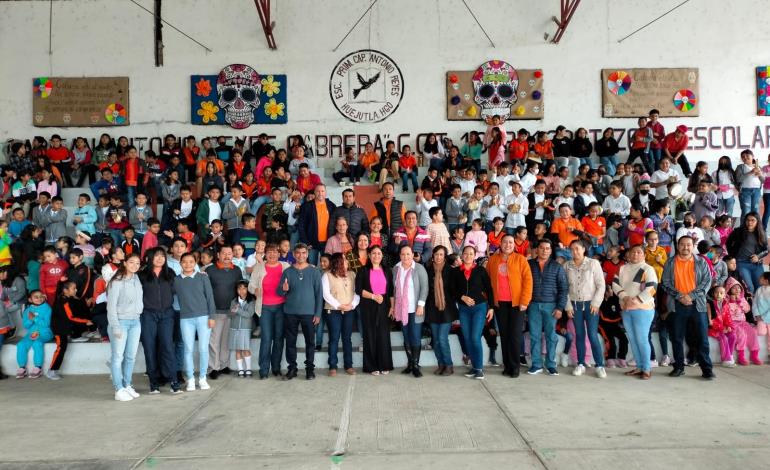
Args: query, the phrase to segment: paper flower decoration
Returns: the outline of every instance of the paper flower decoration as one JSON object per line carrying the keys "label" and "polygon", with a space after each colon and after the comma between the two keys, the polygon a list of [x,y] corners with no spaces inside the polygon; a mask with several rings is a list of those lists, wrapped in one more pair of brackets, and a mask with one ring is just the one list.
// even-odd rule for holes
{"label": "paper flower decoration", "polygon": [[283,116],[284,112],[285,104],[276,102],[275,98],[271,98],[265,105],[264,108],[265,114],[269,116],[271,120],[276,120],[278,116]]}
{"label": "paper flower decoration", "polygon": [[541,78],[543,76],[543,72],[541,70],[537,70],[534,72],[534,76],[537,78]]}
{"label": "paper flower decoration", "polygon": [[262,87],[262,91],[266,96],[271,97],[279,93],[280,89],[281,83],[277,81],[274,81],[274,76],[270,75],[265,78],[261,80]]}
{"label": "paper flower decoration", "polygon": [[219,110],[219,107],[215,105],[213,101],[206,101],[201,103],[201,108],[197,110],[197,114],[201,117],[204,124],[208,124],[211,120],[213,122],[217,121],[217,114]]}
{"label": "paper flower decoration", "polygon": [[461,100],[459,96],[456,95],[452,97],[450,101],[452,105],[456,105],[460,104]]}
{"label": "paper flower decoration", "polygon": [[536,90],[532,92],[532,97],[533,99],[538,100],[542,97],[542,93],[538,90]]}
{"label": "paper flower decoration", "polygon": [[456,74],[451,74],[449,77],[450,82],[453,83],[457,83],[459,79]]}
{"label": "paper flower decoration", "polygon": [[196,88],[196,96],[207,97],[211,94],[212,89],[210,81],[202,78],[195,84]]}
{"label": "paper flower decoration", "polygon": [[524,115],[525,111],[525,107],[520,105],[516,108],[515,113],[517,116],[521,116]]}
{"label": "paper flower decoration", "polygon": [[471,106],[466,110],[466,114],[470,117],[476,117],[478,113],[478,108],[475,106]]}

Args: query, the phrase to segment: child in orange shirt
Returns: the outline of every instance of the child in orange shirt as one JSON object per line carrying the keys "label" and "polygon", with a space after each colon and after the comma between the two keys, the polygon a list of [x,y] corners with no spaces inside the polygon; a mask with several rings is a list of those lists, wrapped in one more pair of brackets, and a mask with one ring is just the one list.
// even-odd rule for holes
{"label": "child in orange shirt", "polygon": [[399,167],[401,172],[402,182],[402,188],[403,192],[408,192],[408,180],[411,180],[415,193],[418,189],[417,172],[417,163],[416,159],[412,153],[409,145],[404,145],[402,148],[402,154],[399,158]]}
{"label": "child in orange shirt", "polygon": [[549,140],[547,134],[541,131],[536,134],[537,141],[534,145],[533,149],[536,155],[544,160],[551,160],[554,158],[553,147],[552,141]]}
{"label": "child in orange shirt", "polygon": [[594,257],[601,257],[604,253],[603,240],[606,234],[607,227],[605,218],[600,215],[601,211],[601,207],[598,202],[591,202],[588,207],[588,215],[584,216],[581,222],[586,233],[591,237],[592,245],[589,251],[589,256]]}
{"label": "child in orange shirt", "polygon": [[554,220],[550,233],[558,235],[559,246],[555,251],[555,255],[558,261],[562,264],[566,261],[573,259],[571,253],[569,246],[574,240],[578,239],[578,235],[573,232],[577,231],[584,231],[582,224],[572,216],[572,212],[570,206],[565,203],[560,205],[558,209],[560,217]]}

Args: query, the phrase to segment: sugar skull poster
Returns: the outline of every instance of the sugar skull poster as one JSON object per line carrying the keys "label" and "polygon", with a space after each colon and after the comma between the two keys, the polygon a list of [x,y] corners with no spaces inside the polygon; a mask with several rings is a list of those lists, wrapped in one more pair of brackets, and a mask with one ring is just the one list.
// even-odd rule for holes
{"label": "sugar skull poster", "polygon": [[197,125],[227,125],[236,129],[244,129],[253,124],[285,124],[288,120],[287,97],[287,82],[286,75],[276,74],[259,74],[254,67],[243,64],[232,64],[225,67],[216,75],[191,75],[191,123]]}
{"label": "sugar skull poster", "polygon": [[481,120],[497,115],[505,119],[543,119],[544,114],[543,97],[543,71],[538,69],[517,69],[507,62],[500,60],[488,60],[472,71],[447,71],[446,87],[447,99],[447,120]]}

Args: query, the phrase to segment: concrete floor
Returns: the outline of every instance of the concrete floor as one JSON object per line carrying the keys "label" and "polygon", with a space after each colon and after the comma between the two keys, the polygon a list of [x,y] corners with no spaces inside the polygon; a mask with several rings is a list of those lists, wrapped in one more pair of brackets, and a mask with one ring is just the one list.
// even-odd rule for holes
{"label": "concrete floor", "polygon": [[[0,469],[109,469],[154,468],[160,469],[257,468],[302,469],[467,469],[490,468],[607,469],[740,469],[767,468],[770,461],[770,366],[754,366],[729,370],[718,368],[716,382],[702,382],[698,370],[687,368],[688,376],[674,380],[663,375],[669,369],[658,369],[650,382],[623,377],[620,370],[611,370],[604,382],[591,375],[575,378],[564,368],[560,377],[539,376],[510,379],[500,375],[500,369],[489,370],[485,381],[474,381],[458,375],[446,378],[428,374],[419,380],[396,373],[383,378],[364,375],[329,378],[322,369],[313,383],[300,378],[291,382],[247,380],[228,377],[212,382],[212,390],[172,396],[165,390],[158,396],[145,395],[131,403],[114,403],[107,376],[70,376],[56,383],[43,379],[0,381]],[[146,378],[136,376],[138,393],[147,392]]]}

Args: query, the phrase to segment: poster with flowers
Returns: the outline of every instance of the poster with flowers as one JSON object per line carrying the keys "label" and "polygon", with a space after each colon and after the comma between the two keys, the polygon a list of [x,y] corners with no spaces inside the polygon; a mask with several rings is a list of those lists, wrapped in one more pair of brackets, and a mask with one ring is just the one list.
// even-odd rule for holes
{"label": "poster with flowers", "polygon": [[[284,124],[288,122],[287,96],[287,77],[282,74],[260,74],[250,67],[240,64],[226,66],[218,75],[192,75],[190,80],[191,88],[191,123],[195,125],[225,125],[242,130],[252,124]],[[220,82],[217,87],[218,78]]]}

